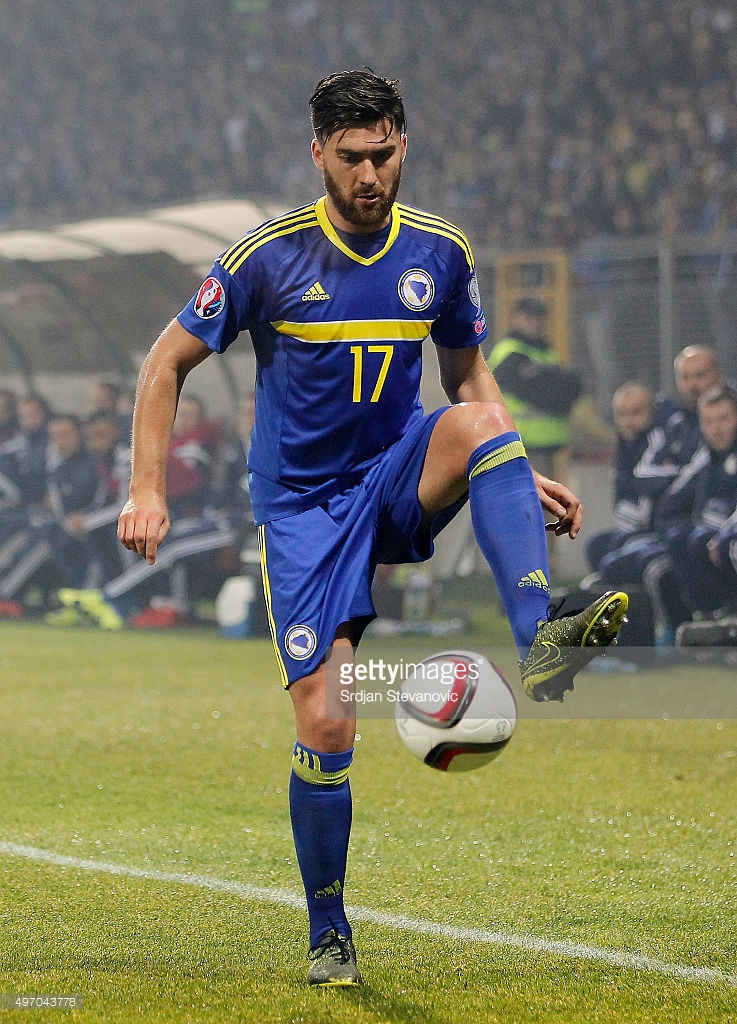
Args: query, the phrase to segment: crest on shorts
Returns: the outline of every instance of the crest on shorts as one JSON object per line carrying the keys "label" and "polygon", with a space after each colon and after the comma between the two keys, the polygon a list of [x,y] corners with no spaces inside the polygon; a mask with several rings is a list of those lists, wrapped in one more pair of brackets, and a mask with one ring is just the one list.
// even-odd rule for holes
{"label": "crest on shorts", "polygon": [[214,277],[209,277],[202,284],[197,294],[194,304],[194,311],[201,319],[209,319],[218,315],[223,309],[225,305],[225,291],[221,283]]}
{"label": "crest on shorts", "polygon": [[315,632],[308,626],[302,624],[298,624],[290,627],[286,632],[284,644],[287,652],[294,660],[306,660],[314,651],[317,644],[317,638]]}
{"label": "crest on shorts", "polygon": [[433,278],[424,269],[412,269],[404,273],[400,278],[398,284],[398,291],[400,299],[406,307],[414,311],[420,311],[425,309],[432,303],[435,293],[435,284]]}

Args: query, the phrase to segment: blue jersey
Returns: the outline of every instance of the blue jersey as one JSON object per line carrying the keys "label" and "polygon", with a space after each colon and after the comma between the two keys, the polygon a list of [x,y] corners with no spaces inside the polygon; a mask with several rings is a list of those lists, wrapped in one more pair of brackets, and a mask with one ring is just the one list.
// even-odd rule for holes
{"label": "blue jersey", "polygon": [[224,352],[241,331],[249,330],[257,359],[255,424],[249,456],[252,504],[258,524],[311,508],[358,482],[381,455],[423,415],[419,397],[422,344],[430,335],[436,344],[454,349],[478,345],[487,334],[470,246],[463,232],[445,220],[395,203],[387,236],[379,251],[367,257],[351,249],[329,221],[323,199],[268,222],[239,240],[216,261],[210,275],[178,318],[182,326],[216,352]]}

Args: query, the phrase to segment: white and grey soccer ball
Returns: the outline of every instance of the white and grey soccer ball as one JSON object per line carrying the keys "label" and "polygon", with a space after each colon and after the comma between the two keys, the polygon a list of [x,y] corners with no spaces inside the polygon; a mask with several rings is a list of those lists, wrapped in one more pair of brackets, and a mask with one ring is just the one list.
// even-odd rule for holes
{"label": "white and grey soccer ball", "polygon": [[395,708],[396,725],[401,739],[409,751],[426,765],[445,772],[458,772],[476,769],[496,759],[511,739],[516,725],[517,707],[514,694],[508,681],[500,669],[483,656],[467,651],[446,651],[411,665],[399,688]]}

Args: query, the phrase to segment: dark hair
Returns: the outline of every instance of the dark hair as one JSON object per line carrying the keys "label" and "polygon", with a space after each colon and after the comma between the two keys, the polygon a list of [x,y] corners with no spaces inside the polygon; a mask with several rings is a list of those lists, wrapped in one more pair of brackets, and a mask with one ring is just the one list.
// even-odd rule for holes
{"label": "dark hair", "polygon": [[542,301],[533,297],[524,297],[517,301],[513,309],[513,313],[520,313],[536,317],[543,317],[547,315],[547,305]]}
{"label": "dark hair", "polygon": [[709,389],[699,397],[698,402],[699,409],[712,406],[727,400],[737,413],[737,390],[729,383],[717,385]]}
{"label": "dark hair", "polygon": [[15,392],[9,388],[3,387],[0,390],[0,394],[8,399],[8,404],[14,415],[17,408],[17,396]]}
{"label": "dark hair", "polygon": [[122,389],[119,383],[109,379],[101,379],[96,382],[98,387],[103,388],[112,394],[116,399],[120,397]]}
{"label": "dark hair", "polygon": [[401,134],[407,129],[403,102],[395,81],[376,76],[370,69],[364,69],[337,72],[321,80],[309,100],[310,120],[316,139],[322,144],[338,130],[371,125],[386,119],[391,123],[390,132],[396,128]]}
{"label": "dark hair", "polygon": [[77,431],[81,433],[82,427],[82,420],[77,414],[69,412],[56,412],[51,417],[50,423],[61,422],[66,422],[72,424]]}
{"label": "dark hair", "polygon": [[120,429],[120,421],[115,413],[109,410],[99,409],[92,412],[84,421],[84,426],[101,422],[106,422]]}

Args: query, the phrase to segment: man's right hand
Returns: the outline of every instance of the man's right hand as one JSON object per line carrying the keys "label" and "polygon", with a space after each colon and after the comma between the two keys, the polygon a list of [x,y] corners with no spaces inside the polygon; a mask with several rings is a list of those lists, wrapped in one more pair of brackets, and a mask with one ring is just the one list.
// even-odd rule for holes
{"label": "man's right hand", "polygon": [[166,503],[160,498],[153,498],[144,503],[129,498],[123,507],[118,520],[118,537],[123,546],[144,558],[148,564],[153,564],[156,559],[157,549],[168,533],[170,526],[170,522]]}
{"label": "man's right hand", "polygon": [[165,497],[166,463],[171,432],[176,412],[177,398],[188,372],[211,354],[211,350],[199,339],[189,333],[174,319],[164,330],[152,347],[141,367],[137,385],[132,434],[132,471],[129,497],[120,514],[118,524],[118,538],[127,549],[135,552],[151,564],[155,562],[158,547],[169,531],[170,523]]}

